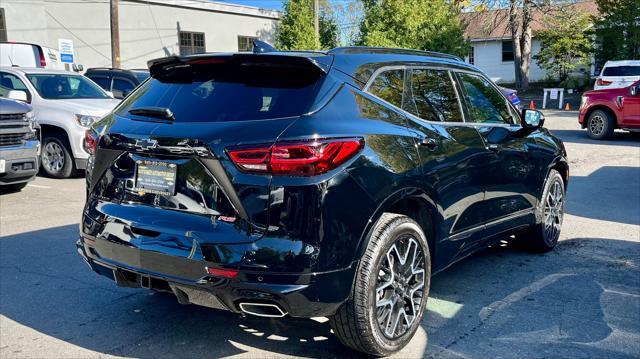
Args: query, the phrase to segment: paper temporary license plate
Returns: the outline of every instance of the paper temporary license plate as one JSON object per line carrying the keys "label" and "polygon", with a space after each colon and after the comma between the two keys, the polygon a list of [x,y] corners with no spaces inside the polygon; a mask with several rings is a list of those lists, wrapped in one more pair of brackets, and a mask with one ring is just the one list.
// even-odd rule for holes
{"label": "paper temporary license plate", "polygon": [[2,159],[0,159],[0,173],[5,173],[6,171],[6,160]]}
{"label": "paper temporary license plate", "polygon": [[136,163],[136,174],[134,191],[162,195],[175,195],[175,186],[177,175],[177,165],[173,163],[151,160],[138,160]]}

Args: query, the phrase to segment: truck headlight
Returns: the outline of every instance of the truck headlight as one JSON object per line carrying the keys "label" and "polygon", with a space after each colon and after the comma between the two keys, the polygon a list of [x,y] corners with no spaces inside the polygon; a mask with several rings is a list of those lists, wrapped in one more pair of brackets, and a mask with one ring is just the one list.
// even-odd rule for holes
{"label": "truck headlight", "polygon": [[33,111],[30,111],[24,114],[24,120],[28,122],[31,133],[26,135],[25,138],[28,139],[33,139],[37,137],[37,124],[35,121],[35,116]]}
{"label": "truck headlight", "polygon": [[75,116],[78,124],[83,127],[90,127],[92,123],[100,119],[100,117],[80,114],[76,114]]}

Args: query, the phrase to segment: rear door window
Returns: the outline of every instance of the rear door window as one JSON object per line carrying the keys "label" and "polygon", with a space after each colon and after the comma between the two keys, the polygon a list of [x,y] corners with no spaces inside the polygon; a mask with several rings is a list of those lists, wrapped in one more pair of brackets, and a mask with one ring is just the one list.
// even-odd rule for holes
{"label": "rear door window", "polygon": [[111,82],[109,77],[103,76],[88,76],[88,77],[102,88],[107,91],[110,91],[110,82]]}
{"label": "rear door window", "polygon": [[115,109],[119,116],[131,117],[128,110],[143,107],[160,107],[170,109],[177,122],[212,122],[256,120],[298,116],[309,112],[321,85],[323,76],[319,76],[317,72],[295,67],[272,67],[268,64],[231,64],[227,65],[210,65],[194,66],[183,74],[177,75],[170,73],[159,78],[153,78],[142,84]]}
{"label": "rear door window", "polygon": [[112,91],[115,98],[122,98],[126,97],[130,93],[131,93],[135,86],[131,81],[123,78],[114,77],[112,87]]}
{"label": "rear door window", "polygon": [[405,105],[405,110],[421,118],[429,121],[444,122],[463,122],[460,106],[453,83],[448,71],[444,70],[426,69],[411,69],[410,72],[410,98]]}
{"label": "rear door window", "polygon": [[372,94],[401,109],[403,103],[404,81],[404,69],[395,69],[381,72],[376,77],[370,85],[367,91]]}

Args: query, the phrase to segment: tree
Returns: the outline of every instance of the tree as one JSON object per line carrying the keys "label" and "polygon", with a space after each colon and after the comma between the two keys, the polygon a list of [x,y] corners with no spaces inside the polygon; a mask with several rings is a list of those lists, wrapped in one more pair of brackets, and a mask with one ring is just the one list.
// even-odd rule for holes
{"label": "tree", "polygon": [[593,49],[591,36],[586,31],[591,25],[591,20],[589,15],[580,11],[569,11],[571,8],[564,8],[559,11],[549,16],[544,19],[545,30],[536,31],[535,36],[541,43],[541,49],[534,57],[538,65],[542,67],[547,73],[549,77],[558,77],[562,81],[566,80],[569,73],[579,65],[590,63],[590,57]]}
{"label": "tree", "polygon": [[636,0],[596,0],[600,16],[594,18],[595,22],[595,32],[597,45],[596,55],[596,59],[599,64],[603,64],[606,60],[640,59],[640,3]]}
{"label": "tree", "polygon": [[455,2],[444,0],[362,0],[364,13],[360,26],[360,36],[358,44],[368,46],[398,47],[443,52],[460,56],[466,56],[468,49],[468,44],[464,37],[464,27],[459,16],[460,9]]}
{"label": "tree", "polygon": [[284,15],[276,32],[276,48],[284,50],[302,50],[325,49],[335,47],[338,41],[338,28],[328,5],[326,1],[321,2],[321,12],[319,15],[320,44],[316,44],[314,26],[313,0],[287,0],[283,6]]}

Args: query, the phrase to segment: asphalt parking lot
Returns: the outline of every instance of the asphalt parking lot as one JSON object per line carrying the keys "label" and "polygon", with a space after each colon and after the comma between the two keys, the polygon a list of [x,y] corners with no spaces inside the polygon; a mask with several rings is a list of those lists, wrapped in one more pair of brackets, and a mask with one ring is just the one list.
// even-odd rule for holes
{"label": "asphalt parking lot", "polygon": [[[433,278],[427,312],[415,339],[396,357],[476,358],[623,358],[640,357],[640,140],[626,133],[617,133],[615,140],[600,142],[590,140],[578,126],[575,112],[548,112],[546,126],[565,141],[571,165],[571,174],[565,220],[560,243],[555,251],[544,255],[530,253],[510,245],[491,248],[459,263]],[[181,306],[172,296],[135,289],[118,288],[108,280],[91,272],[74,250],[84,196],[84,179],[56,180],[39,177],[20,193],[1,195],[0,201],[0,358],[81,358],[117,356],[143,358],[208,358],[224,356],[255,357],[299,356],[304,357],[356,357],[356,353],[343,348],[332,335],[325,317],[312,320],[244,318],[237,315],[194,306]]]}

